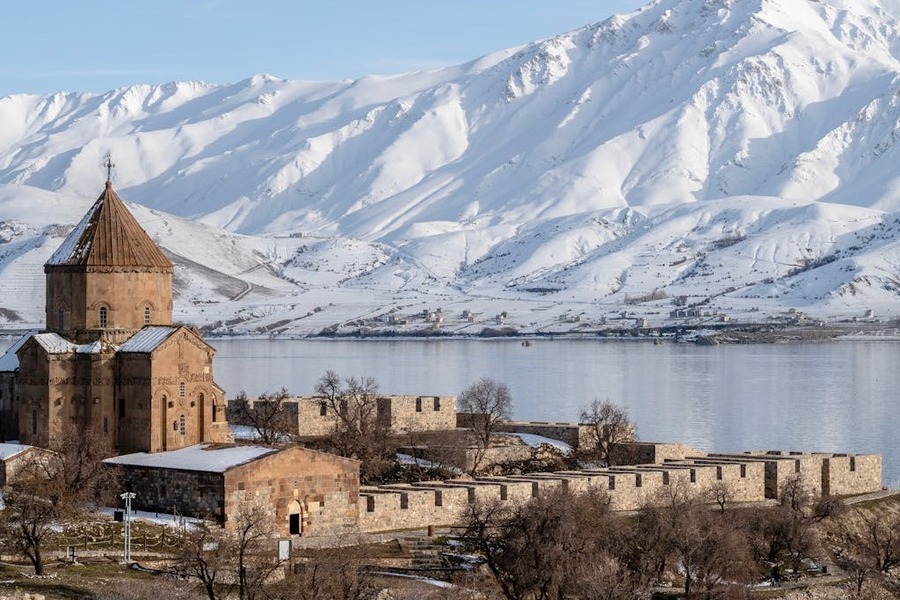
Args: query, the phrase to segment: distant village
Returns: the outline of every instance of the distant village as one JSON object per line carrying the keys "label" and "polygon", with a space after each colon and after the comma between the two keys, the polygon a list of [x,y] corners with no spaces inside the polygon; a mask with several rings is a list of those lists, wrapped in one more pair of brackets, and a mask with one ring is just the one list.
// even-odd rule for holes
{"label": "distant village", "polygon": [[[556,323],[537,327],[534,323],[524,324],[531,317],[516,314],[512,309],[490,314],[477,313],[468,309],[453,311],[438,307],[405,314],[396,309],[367,318],[333,324],[314,334],[318,337],[445,337],[459,336],[536,338],[547,337],[578,337],[644,339],[657,342],[668,341],[703,344],[762,343],[777,341],[827,340],[849,335],[900,336],[900,323],[895,320],[883,321],[870,309],[850,318],[828,321],[810,316],[794,308],[788,309],[779,314],[754,316],[760,310],[754,309],[738,318],[705,305],[685,306],[680,299],[672,299],[674,307],[667,311],[619,310],[600,318],[590,318],[583,312],[568,311],[560,315]],[[205,328],[219,335],[229,335],[218,323]],[[281,334],[277,328],[263,332],[273,339]]]}

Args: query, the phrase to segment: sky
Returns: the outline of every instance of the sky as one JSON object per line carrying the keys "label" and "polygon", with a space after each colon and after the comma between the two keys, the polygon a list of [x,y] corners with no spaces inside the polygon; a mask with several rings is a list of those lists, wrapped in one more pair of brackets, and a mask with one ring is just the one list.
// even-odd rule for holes
{"label": "sky", "polygon": [[14,0],[0,3],[0,95],[65,91],[101,92],[126,85],[191,80],[229,84],[263,72],[286,79],[330,80],[351,79],[370,74],[389,74],[457,64],[497,51],[569,31],[642,6],[650,0],[338,0],[313,2],[305,0],[90,0]]}

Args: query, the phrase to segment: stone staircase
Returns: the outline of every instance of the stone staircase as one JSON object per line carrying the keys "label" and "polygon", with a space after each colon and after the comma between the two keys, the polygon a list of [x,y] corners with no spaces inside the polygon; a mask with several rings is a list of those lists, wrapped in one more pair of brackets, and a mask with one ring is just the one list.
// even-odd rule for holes
{"label": "stone staircase", "polygon": [[431,571],[442,571],[447,569],[447,565],[444,562],[440,554],[440,547],[436,545],[432,539],[421,536],[407,536],[400,539],[399,542],[405,554],[409,555],[411,559],[410,565],[412,570]]}

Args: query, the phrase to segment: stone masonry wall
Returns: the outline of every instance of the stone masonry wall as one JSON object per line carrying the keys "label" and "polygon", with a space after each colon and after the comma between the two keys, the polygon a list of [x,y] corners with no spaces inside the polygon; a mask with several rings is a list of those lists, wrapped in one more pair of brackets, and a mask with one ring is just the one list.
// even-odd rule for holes
{"label": "stone masonry wall", "polygon": [[561,487],[580,494],[593,489],[608,494],[611,509],[619,511],[635,510],[649,502],[664,502],[667,495],[676,491],[705,496],[715,502],[715,491],[726,491],[730,502],[760,502],[771,497],[792,476],[800,474],[805,484],[817,493],[858,494],[881,490],[881,458],[874,455],[840,455],[778,452],[761,452],[705,455],[682,445],[651,444],[644,451],[677,457],[661,463],[578,471],[568,471],[501,477],[488,477],[416,484],[367,487],[361,490],[359,529],[365,533],[458,524],[468,505],[480,501],[498,501],[519,505],[539,494]]}
{"label": "stone masonry wall", "polygon": [[452,396],[388,396],[378,398],[378,416],[392,433],[403,433],[415,431],[443,431],[456,429],[456,398]]}
{"label": "stone masonry wall", "polygon": [[882,460],[880,455],[860,455],[852,456],[837,454],[823,458],[823,478],[822,483],[823,493],[836,496],[854,494],[871,489],[871,482],[882,480]]}
{"label": "stone masonry wall", "polygon": [[[328,536],[353,533],[357,528],[359,495],[359,461],[298,447],[292,447],[230,469],[226,472],[224,480],[224,510],[226,515],[236,515],[242,504],[257,502],[268,509],[278,535]],[[291,531],[291,514],[296,515],[299,531]]]}
{"label": "stone masonry wall", "polygon": [[122,466],[121,489],[137,492],[132,505],[135,510],[192,516],[216,520],[220,523],[224,523],[224,478],[222,473],[166,469],[160,469],[132,466]]}
{"label": "stone masonry wall", "polygon": [[[754,460],[763,462],[765,466],[766,477],[765,484],[765,497],[771,499],[778,498],[785,484],[793,478],[799,476],[803,484],[815,494],[820,496],[823,492],[823,461],[826,455],[810,453],[778,451],[752,451],[738,454],[710,454],[712,458],[724,458],[731,457],[741,461]],[[877,486],[879,490],[881,483],[879,477]]]}
{"label": "stone masonry wall", "polygon": [[[406,433],[412,431],[439,431],[456,429],[456,398],[452,396],[384,396],[376,398],[376,418],[392,433]],[[333,409],[322,397],[310,396],[290,397],[285,401],[292,416],[296,419],[298,435],[303,438],[314,438],[328,436],[334,429],[337,419]],[[234,406],[234,401],[229,401],[229,420],[234,423],[245,425],[250,424],[239,420],[238,413]]]}

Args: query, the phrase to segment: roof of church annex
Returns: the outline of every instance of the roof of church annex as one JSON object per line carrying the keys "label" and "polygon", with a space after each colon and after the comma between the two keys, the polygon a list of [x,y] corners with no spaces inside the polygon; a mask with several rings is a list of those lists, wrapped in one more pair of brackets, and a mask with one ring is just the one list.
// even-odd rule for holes
{"label": "roof of church annex", "polygon": [[180,326],[147,326],[139,331],[119,347],[119,352],[138,353],[150,353],[155,350],[181,328]]}
{"label": "roof of church annex", "polygon": [[163,269],[173,269],[173,264],[153,241],[126,207],[112,186],[111,182],[107,180],[104,191],[81,221],[47,262],[46,266],[117,267],[137,267]]}
{"label": "roof of church annex", "polygon": [[248,445],[216,445],[203,443],[176,450],[154,453],[141,452],[104,459],[104,463],[130,466],[219,473],[223,473],[233,468],[268,455],[283,451],[280,449]]}

